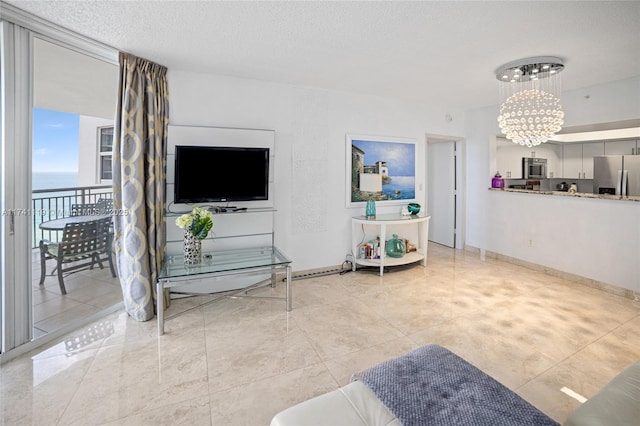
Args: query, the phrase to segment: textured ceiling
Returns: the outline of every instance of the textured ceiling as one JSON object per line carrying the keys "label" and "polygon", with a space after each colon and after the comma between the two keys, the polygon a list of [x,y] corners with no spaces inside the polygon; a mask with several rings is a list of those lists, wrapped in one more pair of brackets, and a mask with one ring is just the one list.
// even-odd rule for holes
{"label": "textured ceiling", "polygon": [[435,102],[452,109],[476,108],[497,103],[497,82],[493,73],[502,64],[529,56],[556,56],[562,58],[566,66],[562,74],[565,91],[640,75],[640,1],[497,2],[481,1],[370,2],[366,1],[343,2],[190,1],[6,1],[14,6],[116,48],[157,62],[170,68],[394,97],[411,100]]}

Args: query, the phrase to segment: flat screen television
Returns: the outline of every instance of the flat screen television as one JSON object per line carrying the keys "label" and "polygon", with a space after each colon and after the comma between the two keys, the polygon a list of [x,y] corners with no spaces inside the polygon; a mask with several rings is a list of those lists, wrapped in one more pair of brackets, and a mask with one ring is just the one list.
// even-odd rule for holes
{"label": "flat screen television", "polygon": [[269,168],[269,148],[190,146],[176,146],[175,159],[175,169],[174,202],[181,203],[223,202],[242,201],[268,200]]}

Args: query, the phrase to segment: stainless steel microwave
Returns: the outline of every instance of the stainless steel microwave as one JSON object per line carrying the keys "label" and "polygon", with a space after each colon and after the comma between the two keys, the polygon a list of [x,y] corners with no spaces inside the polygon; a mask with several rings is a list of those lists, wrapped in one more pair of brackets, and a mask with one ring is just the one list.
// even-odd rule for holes
{"label": "stainless steel microwave", "polygon": [[543,158],[538,158],[524,157],[522,162],[523,166],[523,179],[546,179],[547,175],[547,159]]}

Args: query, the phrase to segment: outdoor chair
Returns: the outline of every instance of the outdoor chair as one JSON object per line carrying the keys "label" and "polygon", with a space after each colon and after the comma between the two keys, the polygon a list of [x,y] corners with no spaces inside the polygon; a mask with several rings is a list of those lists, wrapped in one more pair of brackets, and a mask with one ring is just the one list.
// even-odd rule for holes
{"label": "outdoor chair", "polygon": [[113,212],[113,199],[105,198],[99,198],[95,205],[95,212],[98,214],[112,214]]}
{"label": "outdoor chair", "polygon": [[68,223],[63,230],[62,242],[54,243],[44,240],[40,240],[41,270],[40,286],[44,284],[46,273],[46,260],[55,259],[58,279],[62,295],[67,294],[64,282],[64,276],[82,269],[93,269],[95,262],[103,269],[102,261],[107,260],[113,277],[116,277],[112,257],[111,244],[113,239],[109,230],[112,218],[106,218],[80,223]]}
{"label": "outdoor chair", "polygon": [[91,215],[95,214],[96,208],[96,204],[72,204],[71,207],[71,216],[80,216]]}
{"label": "outdoor chair", "polygon": [[[99,198],[95,205],[95,214],[103,215],[104,214],[113,215],[113,208],[114,200],[109,198]],[[112,221],[109,228],[110,236],[113,241],[114,229],[113,222]]]}

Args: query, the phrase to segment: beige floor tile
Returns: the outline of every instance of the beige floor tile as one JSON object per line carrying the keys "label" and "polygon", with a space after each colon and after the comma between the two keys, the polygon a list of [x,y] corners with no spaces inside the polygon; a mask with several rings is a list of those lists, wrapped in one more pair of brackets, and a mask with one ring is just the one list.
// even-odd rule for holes
{"label": "beige floor tile", "polygon": [[36,285],[32,286],[32,305],[35,306],[53,299],[60,298],[59,291],[57,295],[55,292],[48,291],[44,286],[40,286]]}
{"label": "beige floor tile", "polygon": [[102,349],[96,354],[95,359],[79,386],[78,390],[69,404],[62,419],[64,424],[103,423],[127,417],[208,394],[206,358],[203,332],[186,333],[178,337],[174,336],[170,346],[158,342],[154,344],[149,341],[146,345],[128,346],[108,346]]}
{"label": "beige floor tile", "polygon": [[579,401],[562,392],[562,388],[567,388],[581,395],[581,386],[578,385],[583,382],[581,371],[576,371],[566,366],[557,366],[542,374],[516,390],[518,394],[530,403],[550,417],[560,423],[564,422],[571,412],[581,405]]}
{"label": "beige floor tile", "polygon": [[47,317],[40,321],[34,323],[34,326],[44,331],[49,332],[60,329],[63,326],[73,322],[79,318],[88,317],[96,312],[95,308],[91,306],[83,304],[79,304],[71,308],[57,314]]}
{"label": "beige floor tile", "polygon": [[35,324],[49,318],[59,315],[74,308],[82,306],[83,304],[70,298],[57,297],[36,305],[33,310],[33,319]]}
{"label": "beige floor tile", "polygon": [[[87,424],[150,425],[162,424],[247,425],[267,424],[278,411],[346,384],[353,373],[428,343],[443,345],[510,388],[560,423],[580,403],[561,391],[564,386],[589,398],[618,372],[640,357],[640,303],[496,259],[480,260],[478,255],[429,243],[427,269],[418,264],[388,270],[381,278],[374,269],[293,281],[293,311],[286,313],[284,300],[231,299],[202,296],[173,300],[166,312],[165,335],[158,337],[156,320],[136,322],[121,310],[79,329],[0,367],[1,424]],[[61,296],[56,277],[47,277],[45,287],[38,286],[39,264],[33,267],[33,299],[39,326],[48,331],[121,300],[120,286],[107,270],[83,271],[68,278],[69,295]],[[261,296],[284,296],[284,283],[277,283],[275,288],[265,287],[250,293]]]}
{"label": "beige floor tile", "polygon": [[[227,318],[221,318],[216,322],[208,323],[206,329],[206,341],[210,390],[214,392],[274,376],[311,365],[317,364],[320,360],[316,352],[303,332],[284,310],[281,306],[278,312],[259,318],[254,318],[250,315],[243,316],[231,315]],[[243,333],[237,333],[240,328]]]}
{"label": "beige floor tile", "polygon": [[285,373],[278,376],[253,382],[220,392],[214,392],[210,394],[211,417],[211,425],[244,425],[248,426],[263,425],[268,425],[275,414],[291,406],[327,392],[337,389],[338,385],[323,364],[318,364]]}
{"label": "beige floor tile", "polygon": [[0,368],[0,406],[2,410],[0,424],[13,425],[32,424],[36,425],[57,424],[62,417],[67,406],[73,397],[92,363],[97,349],[71,354],[62,354],[32,359],[26,356],[11,361]]}
{"label": "beige floor tile", "polygon": [[367,304],[357,299],[351,298],[334,304],[317,307],[302,308],[291,312],[294,322],[301,328],[313,347],[317,352],[321,359],[326,360],[382,343],[401,337],[402,333],[382,317],[374,312]]}
{"label": "beige floor tile", "polygon": [[397,357],[418,347],[415,343],[406,337],[402,337],[397,339],[341,356],[325,361],[325,365],[329,370],[340,386],[344,386],[350,382],[351,376],[355,373],[371,367],[386,360]]}
{"label": "beige floor tile", "polygon": [[204,396],[164,406],[134,415],[122,418],[118,420],[103,424],[111,426],[159,426],[164,425],[168,426],[179,425],[211,425],[211,410],[209,404],[209,396]]}

